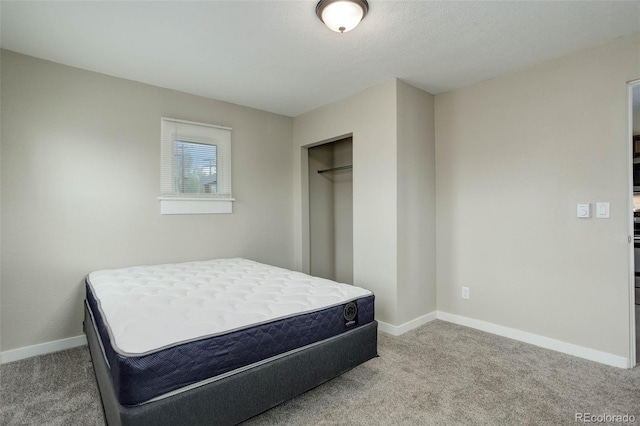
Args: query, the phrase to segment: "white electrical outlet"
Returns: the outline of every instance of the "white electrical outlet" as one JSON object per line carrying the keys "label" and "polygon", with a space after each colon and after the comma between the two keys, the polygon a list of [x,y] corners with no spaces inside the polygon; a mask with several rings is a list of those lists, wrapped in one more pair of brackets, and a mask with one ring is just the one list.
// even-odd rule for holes
{"label": "white electrical outlet", "polygon": [[462,287],[462,298],[465,299],[470,299],[470,291],[468,287]]}

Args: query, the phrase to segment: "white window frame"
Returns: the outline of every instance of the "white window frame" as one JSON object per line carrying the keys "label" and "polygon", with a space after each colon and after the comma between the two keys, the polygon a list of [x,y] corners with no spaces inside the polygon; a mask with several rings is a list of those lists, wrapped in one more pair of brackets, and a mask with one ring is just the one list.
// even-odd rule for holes
{"label": "white window frame", "polygon": [[[233,198],[231,188],[231,128],[221,126],[162,117],[161,126],[161,194],[159,198],[161,207],[161,214],[203,214],[232,213]],[[185,194],[173,191],[173,170],[174,164],[173,145],[175,141],[210,144],[216,146],[217,168],[216,172],[218,193]]]}

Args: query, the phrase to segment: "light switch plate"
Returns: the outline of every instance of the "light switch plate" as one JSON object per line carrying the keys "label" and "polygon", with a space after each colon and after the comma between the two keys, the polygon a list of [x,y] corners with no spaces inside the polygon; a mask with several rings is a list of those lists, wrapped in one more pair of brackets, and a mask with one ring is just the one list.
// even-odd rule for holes
{"label": "light switch plate", "polygon": [[608,202],[597,202],[596,205],[596,218],[610,218],[610,203]]}
{"label": "light switch plate", "polygon": [[577,206],[577,217],[580,218],[589,218],[590,216],[590,203],[578,203]]}

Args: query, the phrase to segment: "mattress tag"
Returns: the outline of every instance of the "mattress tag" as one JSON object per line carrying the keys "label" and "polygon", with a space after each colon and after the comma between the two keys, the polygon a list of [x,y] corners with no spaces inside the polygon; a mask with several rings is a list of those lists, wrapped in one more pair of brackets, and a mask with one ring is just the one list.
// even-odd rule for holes
{"label": "mattress tag", "polygon": [[351,327],[357,325],[357,318],[358,308],[356,302],[350,302],[346,304],[345,303],[343,312],[344,320],[344,325],[347,327]]}

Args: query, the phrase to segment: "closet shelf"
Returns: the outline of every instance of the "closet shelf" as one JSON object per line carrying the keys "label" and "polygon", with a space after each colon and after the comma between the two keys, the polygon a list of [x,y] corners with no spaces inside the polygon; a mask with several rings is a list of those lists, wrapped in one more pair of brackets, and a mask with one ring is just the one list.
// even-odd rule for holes
{"label": "closet shelf", "polygon": [[320,174],[327,172],[343,170],[352,169],[353,166],[351,165],[344,165],[346,166],[341,166],[327,169],[319,170],[316,172]]}

